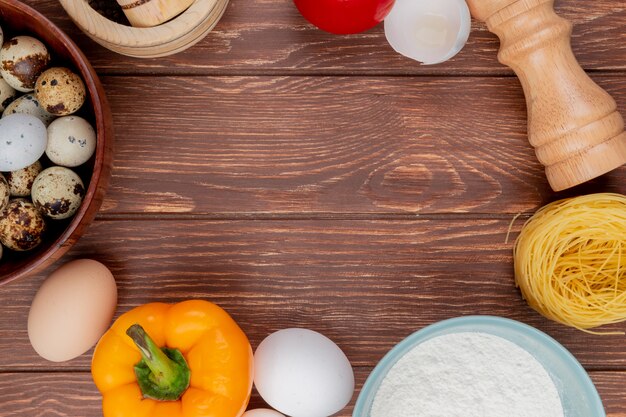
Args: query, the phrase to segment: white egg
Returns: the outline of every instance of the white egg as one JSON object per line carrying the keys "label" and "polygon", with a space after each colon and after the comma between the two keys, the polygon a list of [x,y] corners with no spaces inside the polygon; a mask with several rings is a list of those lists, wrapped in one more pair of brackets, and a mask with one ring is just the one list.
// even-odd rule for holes
{"label": "white egg", "polygon": [[284,415],[274,410],[263,408],[265,409],[258,409],[250,410],[246,412],[241,416],[243,417],[285,417]]}
{"label": "white egg", "polygon": [[13,114],[0,119],[0,171],[15,171],[26,167],[37,161],[44,154],[47,144],[47,133],[46,128],[42,121],[33,116],[24,114]]}
{"label": "white egg", "polygon": [[255,352],[255,373],[254,382],[257,390],[263,399],[273,408],[289,416],[298,417],[327,417],[341,410],[349,403],[354,391],[354,374],[349,361],[346,356],[336,344],[322,334],[306,329],[291,328],[275,332],[263,340]]}
{"label": "white egg", "polygon": [[467,41],[471,27],[471,17],[469,9],[465,0],[397,0],[384,23],[386,38],[394,50],[401,54],[424,64],[437,64],[445,61],[456,55],[463,47]]}

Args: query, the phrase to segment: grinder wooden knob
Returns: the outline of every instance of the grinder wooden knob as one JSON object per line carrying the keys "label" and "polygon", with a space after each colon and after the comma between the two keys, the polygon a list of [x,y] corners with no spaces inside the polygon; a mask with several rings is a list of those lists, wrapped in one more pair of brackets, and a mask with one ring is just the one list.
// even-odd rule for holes
{"label": "grinder wooden knob", "polygon": [[559,191],[587,181],[614,169],[626,163],[626,135],[623,118],[617,111],[615,102],[611,96],[591,80],[580,66],[573,54],[570,44],[572,24],[556,15],[553,8],[554,0],[467,0],[474,17],[487,23],[488,29],[500,37],[501,45],[498,57],[500,62],[512,68],[520,79],[526,98],[528,110],[528,133],[530,143],[534,146],[538,159],[545,167],[548,180],[554,190]]}

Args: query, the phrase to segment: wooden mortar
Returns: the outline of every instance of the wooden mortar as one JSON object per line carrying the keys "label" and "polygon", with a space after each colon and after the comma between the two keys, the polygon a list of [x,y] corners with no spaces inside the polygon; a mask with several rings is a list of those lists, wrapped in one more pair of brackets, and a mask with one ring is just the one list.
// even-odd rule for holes
{"label": "wooden mortar", "polygon": [[528,112],[528,136],[539,160],[545,167],[548,180],[552,188],[557,191],[572,187],[608,172],[626,163],[626,135],[623,118],[617,111],[616,103],[610,95],[591,80],[580,66],[573,54],[570,43],[572,24],[554,13],[554,0],[468,0],[472,15],[487,24],[489,30],[497,35],[502,43],[497,59],[512,68],[520,79],[526,97]]}

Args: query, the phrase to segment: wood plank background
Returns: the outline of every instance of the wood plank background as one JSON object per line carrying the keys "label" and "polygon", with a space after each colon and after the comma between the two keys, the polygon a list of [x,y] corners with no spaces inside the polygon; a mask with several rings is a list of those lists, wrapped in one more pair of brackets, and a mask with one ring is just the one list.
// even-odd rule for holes
{"label": "wood plank background", "polygon": [[[233,315],[256,347],[266,335],[283,327],[306,327],[322,332],[339,344],[356,368],[357,392],[340,417],[350,416],[359,389],[376,362],[395,344],[414,331],[442,319],[470,314],[488,314],[512,318],[532,325],[556,338],[580,360],[595,382],[610,417],[626,417],[626,345],[621,337],[588,335],[548,321],[527,307],[513,283],[511,243],[526,218],[540,206],[562,197],[605,191],[626,193],[626,167],[567,192],[552,193],[527,141],[524,97],[516,77],[496,61],[498,40],[476,21],[468,45],[455,59],[438,66],[420,66],[395,54],[386,43],[381,26],[361,35],[340,37],[320,32],[306,23],[289,0],[232,0],[224,17],[213,32],[196,47],[170,58],[143,60],[122,57],[97,46],[72,25],[56,0],[27,0],[74,37],[101,75],[115,116],[116,142],[112,183],[98,219],[63,261],[83,257],[99,259],[112,269],[119,287],[118,315],[146,301],[178,301],[198,296],[218,303]],[[74,360],[56,365],[40,359],[29,344],[26,329],[28,308],[47,272],[0,287],[0,416],[101,416],[100,397],[89,376],[91,351]],[[572,48],[591,77],[614,96],[622,113],[626,114],[626,0],[559,0],[556,11],[575,23]],[[514,215],[521,214],[512,227],[511,239],[505,240]],[[252,406],[264,405],[255,392]],[[622,323],[609,329],[626,329]]]}

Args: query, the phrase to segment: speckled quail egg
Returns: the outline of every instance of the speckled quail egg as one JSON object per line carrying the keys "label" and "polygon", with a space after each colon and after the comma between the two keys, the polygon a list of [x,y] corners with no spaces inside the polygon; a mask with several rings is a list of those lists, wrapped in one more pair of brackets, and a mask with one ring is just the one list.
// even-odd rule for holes
{"label": "speckled quail egg", "polygon": [[33,164],[20,170],[6,173],[5,177],[8,184],[11,197],[26,197],[30,196],[33,183],[37,176],[43,169],[42,165],[40,161],[37,161]]}
{"label": "speckled quail egg", "polygon": [[44,170],[38,175],[33,184],[31,195],[34,204],[41,212],[45,216],[54,219],[65,219],[70,217],[75,214],[82,202],[85,192],[84,184],[78,175],[68,168],[55,166]]}
{"label": "speckled quail egg", "polygon": [[86,98],[86,93],[85,86],[80,76],[74,73],[69,69],[61,67],[54,67],[43,72],[37,80],[35,88],[35,95],[41,105],[50,113],[59,116],[69,115],[77,111],[83,104]]}
{"label": "speckled quail egg", "polygon": [[49,113],[42,107],[33,94],[29,93],[22,96],[16,99],[7,106],[4,110],[2,117],[5,117],[11,114],[28,114],[36,117],[42,121],[46,127],[57,117],[54,115]]}
{"label": "speckled quail egg", "polygon": [[10,194],[10,188],[8,183],[4,176],[0,173],[0,214],[4,208],[8,205]]}
{"label": "speckled quail egg", "polygon": [[32,164],[40,158],[45,151],[47,144],[47,131],[45,125],[37,118],[33,116],[24,114],[13,114],[0,119],[0,171],[6,172],[18,170],[26,167]]}
{"label": "speckled quail egg", "polygon": [[17,91],[7,83],[4,79],[0,77],[0,111],[4,111],[8,105],[12,103],[16,99]]}
{"label": "speckled quail egg", "polygon": [[46,150],[46,154],[51,161],[55,164],[67,167],[76,167],[88,161],[95,151],[96,145],[96,133],[92,126],[83,118],[76,116],[65,116],[59,118],[52,122],[48,128],[48,144]]}
{"label": "speckled quail egg", "polygon": [[50,61],[50,55],[45,45],[35,38],[28,36],[17,36],[5,42],[0,50],[0,74],[6,81],[10,85],[18,91],[27,92],[33,91],[36,81],[40,75],[47,67]]}
{"label": "speckled quail egg", "polygon": [[8,248],[17,251],[25,251],[33,249],[41,243],[45,227],[45,222],[43,216],[37,209],[35,205],[24,199],[15,199],[10,201],[3,215],[0,219],[0,242]]}

